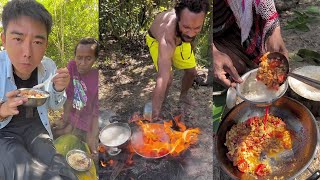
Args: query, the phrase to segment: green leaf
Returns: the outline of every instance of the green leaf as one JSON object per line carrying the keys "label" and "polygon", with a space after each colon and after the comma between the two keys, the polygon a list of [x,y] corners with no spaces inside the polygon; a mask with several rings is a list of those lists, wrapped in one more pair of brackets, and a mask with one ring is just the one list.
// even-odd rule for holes
{"label": "green leaf", "polygon": [[295,28],[301,31],[306,32],[310,31],[310,28],[305,24],[298,24]]}
{"label": "green leaf", "polygon": [[286,23],[288,24],[283,27],[286,29],[298,29],[304,31],[309,30],[309,27],[305,24],[307,24],[307,19],[306,19],[302,17],[299,18],[301,19],[297,18],[293,19],[295,20],[289,21]]}
{"label": "green leaf", "polygon": [[320,59],[320,54],[317,52],[312,50],[306,49],[300,49],[297,54],[302,57],[305,58],[309,57],[314,58],[316,58]]}
{"label": "green leaf", "polygon": [[297,54],[298,55],[307,60],[312,60],[317,63],[320,63],[320,54],[317,52],[312,50],[306,49],[300,49]]}
{"label": "green leaf", "polygon": [[226,106],[226,93],[223,94],[218,96],[213,96],[213,132],[216,133],[218,129],[220,122],[221,122],[223,113]]}
{"label": "green leaf", "polygon": [[305,60],[304,59],[298,55],[294,53],[289,53],[289,59],[293,61],[301,62]]}
{"label": "green leaf", "polygon": [[304,15],[298,11],[294,10],[293,12],[296,16],[300,16],[300,17]]}
{"label": "green leaf", "polygon": [[315,23],[319,21],[319,18],[317,17],[309,17],[307,20],[306,18],[306,22],[309,23]]}
{"label": "green leaf", "polygon": [[315,62],[319,65],[320,65],[320,59],[314,59]]}
{"label": "green leaf", "polygon": [[310,6],[304,11],[309,14],[319,15],[320,13],[320,8],[316,6]]}
{"label": "green leaf", "polygon": [[288,24],[283,27],[285,29],[283,30],[294,29],[295,26],[291,24]]}

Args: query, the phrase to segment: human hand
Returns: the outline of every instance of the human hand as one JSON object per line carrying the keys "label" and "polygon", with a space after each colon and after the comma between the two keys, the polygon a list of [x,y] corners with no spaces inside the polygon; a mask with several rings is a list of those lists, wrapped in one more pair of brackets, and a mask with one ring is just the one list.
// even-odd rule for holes
{"label": "human hand", "polygon": [[263,53],[270,52],[279,52],[283,54],[288,58],[288,51],[285,46],[283,39],[282,39],[280,26],[279,26],[277,27],[276,27],[271,35],[266,41],[266,48]]}
{"label": "human hand", "polygon": [[153,118],[149,121],[151,122],[156,123],[161,123],[165,121],[163,117],[158,116]]}
{"label": "human hand", "polygon": [[6,92],[7,101],[4,102],[0,107],[0,116],[2,117],[6,117],[19,114],[17,107],[28,101],[28,98],[24,97],[18,97],[19,92],[20,94],[19,90],[13,90],[15,91],[11,91],[7,93]]}
{"label": "human hand", "polygon": [[[216,80],[220,83],[226,87],[235,87],[236,85],[236,83],[240,83],[244,80],[242,80],[232,62],[232,61],[228,55],[219,51],[215,51],[211,54],[213,54],[213,75]],[[230,75],[231,80],[226,76]]]}
{"label": "human hand", "polygon": [[58,75],[54,77],[52,81],[53,81],[54,87],[56,91],[60,92],[64,90],[68,85],[70,81],[70,76],[67,68],[61,68],[56,70],[56,73],[58,73]]}

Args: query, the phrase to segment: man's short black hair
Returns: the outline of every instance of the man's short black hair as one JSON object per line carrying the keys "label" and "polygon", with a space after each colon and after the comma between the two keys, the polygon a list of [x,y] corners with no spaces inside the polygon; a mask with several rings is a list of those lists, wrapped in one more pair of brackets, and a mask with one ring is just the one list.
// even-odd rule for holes
{"label": "man's short black hair", "polygon": [[76,55],[76,51],[79,44],[81,44],[85,45],[90,44],[95,45],[95,57],[98,58],[99,49],[99,45],[98,41],[94,38],[90,37],[84,37],[86,38],[82,38],[75,47],[74,52],[75,57]]}
{"label": "man's short black hair", "polygon": [[4,32],[6,32],[7,28],[8,25],[10,21],[15,20],[22,16],[26,16],[38,21],[39,21],[45,25],[47,32],[48,36],[51,31],[52,25],[52,17],[51,15],[42,4],[39,3],[34,0],[12,0],[5,5],[3,9],[2,16],[2,21]]}
{"label": "man's short black hair", "polygon": [[179,20],[180,18],[181,11],[185,9],[186,8],[190,11],[194,13],[197,13],[204,12],[206,15],[209,10],[209,4],[208,0],[177,0],[177,4],[176,2],[174,9],[175,9],[176,16],[177,16]]}

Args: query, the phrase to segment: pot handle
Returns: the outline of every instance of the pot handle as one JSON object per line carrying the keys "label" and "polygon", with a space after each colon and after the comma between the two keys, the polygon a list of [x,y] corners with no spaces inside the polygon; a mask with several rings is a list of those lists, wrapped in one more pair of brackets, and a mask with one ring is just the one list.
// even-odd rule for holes
{"label": "pot handle", "polygon": [[115,116],[111,116],[109,120],[110,123],[115,123],[120,121],[120,116],[116,115]]}
{"label": "pot handle", "polygon": [[312,174],[313,175],[306,179],[309,180],[316,180],[320,178],[320,170],[318,170]]}

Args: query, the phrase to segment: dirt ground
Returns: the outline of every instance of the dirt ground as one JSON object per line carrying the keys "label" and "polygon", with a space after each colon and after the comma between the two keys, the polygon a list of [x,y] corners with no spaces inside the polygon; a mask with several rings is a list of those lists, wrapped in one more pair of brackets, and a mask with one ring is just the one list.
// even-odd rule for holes
{"label": "dirt ground", "polygon": [[[284,39],[287,48],[289,52],[295,52],[300,49],[304,48],[320,52],[320,48],[319,44],[320,38],[320,28],[317,24],[319,23],[317,22],[309,24],[310,31],[308,32],[302,32],[294,29],[282,30],[282,35]],[[288,10],[280,13],[281,23],[282,28],[287,22],[287,21],[292,20],[294,16],[293,14],[293,10],[299,11],[300,12],[304,11],[307,7],[312,6],[316,6],[320,7],[320,1],[316,0],[300,0],[300,3],[293,9]]]}

